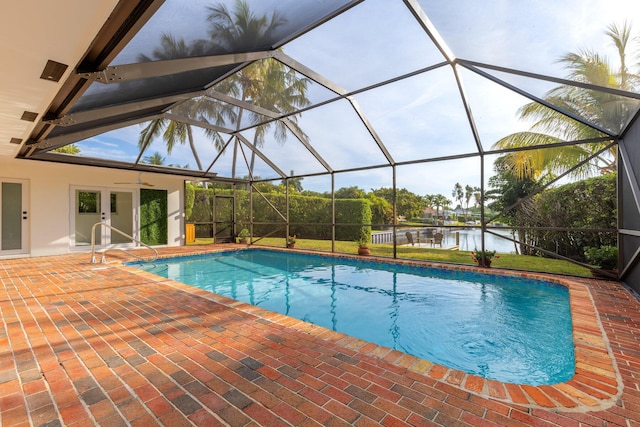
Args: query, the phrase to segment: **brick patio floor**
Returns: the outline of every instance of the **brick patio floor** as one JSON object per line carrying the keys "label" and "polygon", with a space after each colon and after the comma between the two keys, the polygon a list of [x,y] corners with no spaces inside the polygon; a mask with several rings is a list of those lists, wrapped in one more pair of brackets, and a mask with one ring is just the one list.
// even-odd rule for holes
{"label": "brick patio floor", "polygon": [[[0,419],[2,426],[83,426],[280,425],[366,426],[441,425],[507,426],[511,425],[612,426],[640,426],[640,303],[620,285],[614,282],[583,279],[558,279],[570,288],[577,365],[575,377],[567,383],[538,387],[503,384],[453,370],[382,347],[161,278],[120,264],[110,255],[108,264],[89,264],[87,253],[53,257],[0,260]],[[216,246],[163,248],[162,256],[217,250]]]}

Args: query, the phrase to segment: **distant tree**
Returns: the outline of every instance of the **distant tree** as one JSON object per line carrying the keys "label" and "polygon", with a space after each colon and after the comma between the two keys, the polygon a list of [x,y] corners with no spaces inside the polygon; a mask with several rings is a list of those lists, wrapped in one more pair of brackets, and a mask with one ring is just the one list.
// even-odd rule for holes
{"label": "distant tree", "polygon": [[458,203],[461,209],[462,207],[462,201],[464,197],[464,195],[463,188],[460,183],[457,182],[454,186],[453,190],[452,191],[452,196],[454,200],[458,202]]}
{"label": "distant tree", "polygon": [[469,211],[469,204],[475,190],[476,189],[468,184],[465,187],[464,191],[464,195],[466,210],[467,215]]}
{"label": "distant tree", "polygon": [[[160,166],[165,165],[166,158],[161,153],[157,151],[151,155],[145,156],[142,158],[141,163],[149,164],[154,165],[158,165]],[[176,168],[188,169],[190,164],[179,165],[181,164],[169,164],[165,166]],[[203,183],[202,186],[206,188],[208,183]]]}
{"label": "distant tree", "polygon": [[[295,192],[300,193],[303,191],[302,182],[304,178],[297,178],[291,177],[287,179],[283,179],[281,182],[281,186],[286,187],[288,181],[289,188]],[[294,170],[290,170],[290,176],[294,176]]]}
{"label": "distant tree", "polygon": [[450,200],[445,196],[441,194],[436,194],[434,200],[434,204],[436,208],[436,213],[439,217],[441,207],[443,211],[450,206]]}
{"label": "distant tree", "polygon": [[[404,188],[396,189],[395,196],[396,194],[396,207],[398,216],[403,216],[408,219],[420,217],[425,205],[424,200],[422,197]],[[393,204],[393,189],[388,187],[383,187],[383,188],[372,190],[372,193],[379,197],[386,199],[389,203]]]}
{"label": "distant tree", "polygon": [[474,208],[477,208],[480,204],[482,201],[482,197],[481,188],[479,187],[474,187],[473,198],[474,196]]}
{"label": "distant tree", "polygon": [[305,196],[314,197],[330,198],[326,193],[322,192],[314,191],[315,190],[310,190],[304,189],[300,194]]}
{"label": "distant tree", "polygon": [[[280,186],[281,185],[276,185],[269,181],[260,181],[261,177],[256,176],[252,178],[260,182],[253,182],[254,188],[263,193],[282,193],[284,187]],[[249,181],[250,177],[245,175],[242,179]]]}
{"label": "distant tree", "polygon": [[[183,165],[177,164],[173,164],[173,163],[168,165],[169,167],[185,169],[189,169],[191,164],[187,163]],[[202,185],[203,187],[207,188],[208,184],[207,182],[203,182]]]}
{"label": "distant tree", "polygon": [[[523,243],[532,243],[531,238],[532,234],[525,229],[532,217],[532,211],[535,207],[532,197],[523,202],[522,199],[538,191],[543,184],[529,177],[522,177],[514,172],[504,155],[496,160],[494,164],[496,175],[489,178],[489,184],[490,190],[486,192],[486,197],[490,202],[487,207],[499,213],[501,221],[514,227],[520,244],[515,247],[517,253],[532,255],[534,251]],[[512,208],[516,203],[520,203]]]}
{"label": "distant tree", "polygon": [[367,197],[371,202],[372,220],[372,224],[393,224],[393,207],[385,198],[379,197],[372,193],[368,193]]}
{"label": "distant tree", "polygon": [[151,155],[145,156],[143,158],[143,162],[148,164],[157,165],[164,165],[166,159],[161,154],[161,153],[156,151],[156,152]]}
{"label": "distant tree", "polygon": [[350,187],[343,187],[335,191],[335,198],[340,199],[350,199],[365,198],[367,194],[366,195],[366,191],[356,186]]}
{"label": "distant tree", "polygon": [[60,147],[50,151],[66,154],[73,155],[77,155],[81,153],[81,149],[75,144],[71,144]]}
{"label": "distant tree", "polygon": [[431,209],[433,209],[435,206],[435,201],[436,195],[432,194],[428,194],[422,197],[426,208]]}

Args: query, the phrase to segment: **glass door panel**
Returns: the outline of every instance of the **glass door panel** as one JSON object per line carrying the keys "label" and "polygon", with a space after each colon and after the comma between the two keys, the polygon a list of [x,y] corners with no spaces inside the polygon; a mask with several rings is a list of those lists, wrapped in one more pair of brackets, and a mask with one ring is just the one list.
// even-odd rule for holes
{"label": "glass door panel", "polygon": [[[133,191],[120,190],[112,190],[107,188],[93,189],[76,188],[74,192],[74,215],[72,227],[75,238],[74,242],[76,247],[91,246],[91,230],[95,224],[101,222],[117,229],[127,235],[135,237],[136,228],[135,215],[137,207]],[[95,246],[104,247],[108,245],[130,245],[135,244],[132,240],[109,228],[104,226],[95,228]]]}
{"label": "glass door panel", "polygon": [[[91,246],[91,230],[94,224],[101,222],[102,216],[102,212],[101,208],[102,202],[102,192],[98,190],[75,190],[75,246]],[[102,245],[102,236],[103,230],[98,226],[95,231],[95,245]]]}
{"label": "glass door panel", "polygon": [[[108,218],[111,226],[116,228],[129,236],[133,236],[134,231],[133,210],[133,194],[129,192],[110,191],[109,204],[110,206]],[[132,240],[116,232],[112,231],[110,233],[110,243],[115,244],[119,244],[132,243]]]}
{"label": "glass door panel", "polygon": [[15,253],[24,253],[26,250],[26,243],[28,211],[26,205],[28,199],[26,193],[26,183],[3,181],[0,187],[0,253],[4,254]]}

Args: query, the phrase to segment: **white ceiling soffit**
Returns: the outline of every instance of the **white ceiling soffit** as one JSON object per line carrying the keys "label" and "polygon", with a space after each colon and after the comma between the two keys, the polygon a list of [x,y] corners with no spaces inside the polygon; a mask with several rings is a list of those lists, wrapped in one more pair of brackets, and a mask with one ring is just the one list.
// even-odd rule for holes
{"label": "white ceiling soffit", "polygon": [[[57,0],[32,2],[28,1],[10,1],[3,5],[0,17],[0,88],[0,156],[15,157],[21,145],[29,135],[40,118],[46,112],[51,101],[59,91],[62,84],[80,61],[103,25],[117,4],[119,0]],[[42,79],[43,70],[49,60],[68,65],[59,82]]]}

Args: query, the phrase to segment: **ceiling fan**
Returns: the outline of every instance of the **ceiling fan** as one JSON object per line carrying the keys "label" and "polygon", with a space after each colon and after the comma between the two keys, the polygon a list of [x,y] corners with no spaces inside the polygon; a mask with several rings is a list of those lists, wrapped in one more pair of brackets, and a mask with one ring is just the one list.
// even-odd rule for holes
{"label": "ceiling fan", "polygon": [[113,184],[128,185],[137,185],[149,187],[154,187],[154,185],[148,182],[142,181],[141,176],[142,172],[140,172],[139,171],[137,180],[133,182],[116,182]]}

